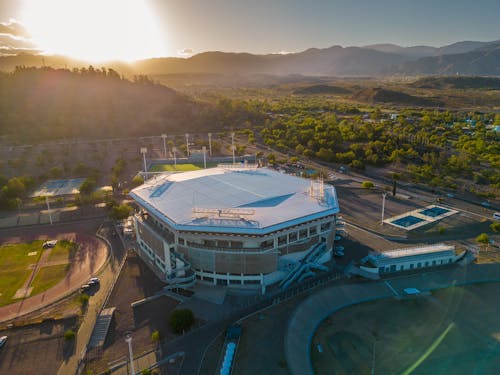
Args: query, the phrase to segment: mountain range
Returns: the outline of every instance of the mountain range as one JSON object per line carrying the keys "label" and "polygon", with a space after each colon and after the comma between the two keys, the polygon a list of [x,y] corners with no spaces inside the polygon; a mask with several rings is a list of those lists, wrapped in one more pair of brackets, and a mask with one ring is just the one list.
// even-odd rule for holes
{"label": "mountain range", "polygon": [[[422,46],[403,47],[392,44],[378,44],[361,47],[348,47],[334,46],[327,48],[311,48],[298,53],[257,55],[248,53],[215,52],[204,52],[188,58],[176,58],[170,57],[146,59],[129,64],[121,62],[109,62],[103,65],[112,68],[126,76],[138,74],[156,75],[163,74],[205,74],[250,75],[260,74],[279,75],[332,76],[381,76],[404,75],[463,75],[500,76],[500,40],[490,42],[464,41],[440,47]],[[62,56],[46,56],[26,54],[0,57],[0,70],[11,71],[17,66],[31,66],[76,67],[89,66],[88,62],[75,60]]]}

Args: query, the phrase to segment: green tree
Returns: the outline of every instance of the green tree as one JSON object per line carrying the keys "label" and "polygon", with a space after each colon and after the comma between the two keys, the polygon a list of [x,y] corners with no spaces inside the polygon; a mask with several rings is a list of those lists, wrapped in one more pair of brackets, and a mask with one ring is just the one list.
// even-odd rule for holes
{"label": "green tree", "polygon": [[489,237],[486,233],[482,233],[476,237],[476,242],[477,242],[481,244],[488,244],[489,242]]}
{"label": "green tree", "polygon": [[65,341],[70,341],[75,339],[76,335],[74,331],[70,329],[68,329],[68,330],[64,332],[64,337]]}
{"label": "green tree", "polygon": [[370,181],[363,181],[361,184],[362,187],[366,189],[372,189],[374,187],[374,183]]}
{"label": "green tree", "polygon": [[152,332],[151,338],[154,343],[158,343],[159,342],[161,338],[160,333],[158,330],[156,330]]}
{"label": "green tree", "polygon": [[96,181],[94,178],[90,177],[83,182],[79,189],[81,194],[88,195],[92,193],[95,189],[97,185]]}
{"label": "green tree", "polygon": [[181,333],[187,330],[194,324],[195,320],[194,315],[192,311],[188,309],[179,309],[173,311],[170,315],[169,319],[169,323],[174,333]]}
{"label": "green tree", "polygon": [[133,208],[130,206],[126,204],[122,204],[117,206],[116,205],[112,206],[108,214],[111,219],[119,221],[119,220],[123,220],[127,218],[132,214]]}
{"label": "green tree", "polygon": [[490,225],[491,230],[495,232],[500,232],[500,222],[495,222]]}
{"label": "green tree", "polygon": [[142,185],[144,183],[144,179],[141,175],[137,175],[132,179],[131,184],[132,182],[132,187],[136,187]]}

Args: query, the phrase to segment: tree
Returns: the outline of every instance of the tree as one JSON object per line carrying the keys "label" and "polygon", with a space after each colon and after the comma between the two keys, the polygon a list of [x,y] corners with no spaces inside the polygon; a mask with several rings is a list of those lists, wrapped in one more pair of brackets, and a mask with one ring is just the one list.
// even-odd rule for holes
{"label": "tree", "polygon": [[169,323],[174,333],[181,333],[187,330],[194,324],[195,320],[194,315],[192,311],[188,309],[179,309],[173,311],[170,315],[169,319]]}
{"label": "tree", "polygon": [[151,338],[154,343],[158,343],[159,342],[161,338],[160,333],[158,330],[154,330],[156,331],[152,332]]}
{"label": "tree", "polygon": [[131,182],[133,187],[136,187],[142,185],[144,182],[144,178],[140,175],[136,175],[132,180]]}
{"label": "tree", "polygon": [[491,230],[495,232],[500,232],[500,222],[495,222],[490,225]]}
{"label": "tree", "polygon": [[117,206],[116,205],[112,206],[108,214],[111,219],[119,221],[119,220],[123,220],[129,217],[133,210],[134,209],[130,206],[126,204],[122,204]]}
{"label": "tree", "polygon": [[88,195],[94,191],[97,185],[96,180],[93,178],[89,177],[83,182],[79,189],[81,194]]}
{"label": "tree", "polygon": [[66,331],[65,330],[64,337],[65,341],[70,341],[75,339],[76,335],[74,331],[70,329]]}

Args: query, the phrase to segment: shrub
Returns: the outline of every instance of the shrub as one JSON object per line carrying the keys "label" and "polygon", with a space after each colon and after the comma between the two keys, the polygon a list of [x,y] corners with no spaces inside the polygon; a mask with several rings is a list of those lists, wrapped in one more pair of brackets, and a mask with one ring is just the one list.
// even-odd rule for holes
{"label": "shrub", "polygon": [[187,330],[193,325],[195,320],[194,315],[192,311],[188,309],[179,309],[173,311],[170,315],[169,319],[169,323],[174,333],[181,333],[186,330]]}
{"label": "shrub", "polygon": [[374,183],[370,181],[363,181],[361,184],[362,187],[368,189],[372,189],[374,187]]}
{"label": "shrub", "polygon": [[490,225],[491,230],[495,232],[500,232],[500,222],[495,222]]}
{"label": "shrub", "polygon": [[489,237],[486,233],[482,233],[476,237],[476,242],[483,244],[488,244],[489,242]]}
{"label": "shrub", "polygon": [[151,337],[152,341],[156,343],[160,341],[161,338],[160,333],[158,330],[156,330],[152,333]]}
{"label": "shrub", "polygon": [[70,341],[75,339],[76,335],[74,331],[70,329],[66,331],[65,330],[64,337],[65,341]]}

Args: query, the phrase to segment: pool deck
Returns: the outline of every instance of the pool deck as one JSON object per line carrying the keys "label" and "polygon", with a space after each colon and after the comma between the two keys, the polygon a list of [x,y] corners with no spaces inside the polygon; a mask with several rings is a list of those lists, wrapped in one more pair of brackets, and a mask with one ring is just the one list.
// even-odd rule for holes
{"label": "pool deck", "polygon": [[[446,208],[436,205],[431,205],[421,208],[399,215],[387,219],[383,222],[389,224],[401,229],[409,231],[437,221],[455,214],[459,211],[454,210],[450,208]],[[393,222],[408,216],[412,216],[422,220],[412,225],[406,226],[399,225]],[[431,210],[435,208],[447,211],[439,215],[433,217],[422,213],[427,210]]]}

